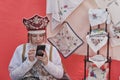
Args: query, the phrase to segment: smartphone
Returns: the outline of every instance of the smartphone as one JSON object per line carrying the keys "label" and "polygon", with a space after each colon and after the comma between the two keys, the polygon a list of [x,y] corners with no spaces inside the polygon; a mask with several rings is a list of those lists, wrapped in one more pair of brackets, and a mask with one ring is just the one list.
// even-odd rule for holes
{"label": "smartphone", "polygon": [[45,51],[45,45],[38,45],[37,48],[36,52],[36,56],[43,56],[45,54],[41,51]]}

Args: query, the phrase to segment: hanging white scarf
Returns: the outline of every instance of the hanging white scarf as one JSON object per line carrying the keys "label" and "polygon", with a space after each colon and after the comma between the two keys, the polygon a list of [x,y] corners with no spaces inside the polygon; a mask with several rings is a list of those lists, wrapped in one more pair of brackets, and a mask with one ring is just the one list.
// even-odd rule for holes
{"label": "hanging white scarf", "polygon": [[106,58],[101,55],[96,55],[94,56],[89,58],[90,62],[91,60],[99,69],[103,64],[104,66],[104,63],[108,60]]}
{"label": "hanging white scarf", "polygon": [[51,19],[52,23],[51,26],[52,24],[52,30],[56,28],[58,24],[62,23],[74,10],[79,6],[77,5],[80,5],[83,0],[47,0],[47,9],[46,14],[52,14],[52,21]]}
{"label": "hanging white scarf", "polygon": [[88,11],[89,15],[89,21],[91,25],[91,26],[95,26],[106,22],[108,20],[109,16],[106,10],[104,9],[89,9],[89,13]]}
{"label": "hanging white scarf", "polygon": [[108,36],[107,38],[107,33],[103,30],[93,30],[91,33],[86,36],[86,39],[88,44],[92,50],[96,53],[97,53],[97,51],[101,49],[107,42]]}
{"label": "hanging white scarf", "polygon": [[110,41],[112,47],[120,46],[120,27],[114,27],[113,24],[110,28],[110,32],[111,36]]}
{"label": "hanging white scarf", "polygon": [[[116,27],[120,26],[120,14],[119,16],[120,12],[120,0],[96,0],[97,5],[101,8],[107,8],[109,13],[110,13],[112,22],[114,25],[114,26],[118,26]],[[101,3],[101,4],[100,5],[100,3]]]}

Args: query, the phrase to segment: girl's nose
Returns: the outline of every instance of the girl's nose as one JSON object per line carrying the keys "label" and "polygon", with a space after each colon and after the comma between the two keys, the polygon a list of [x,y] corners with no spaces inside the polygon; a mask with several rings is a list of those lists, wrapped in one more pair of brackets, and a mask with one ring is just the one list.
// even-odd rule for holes
{"label": "girl's nose", "polygon": [[37,40],[40,40],[40,38],[41,37],[37,36]]}
{"label": "girl's nose", "polygon": [[42,37],[38,36],[37,35],[37,40],[42,40]]}

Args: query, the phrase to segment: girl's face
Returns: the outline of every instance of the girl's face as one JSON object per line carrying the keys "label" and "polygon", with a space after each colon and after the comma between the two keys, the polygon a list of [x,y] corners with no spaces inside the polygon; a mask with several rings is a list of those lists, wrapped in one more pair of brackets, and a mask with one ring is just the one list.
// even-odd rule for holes
{"label": "girl's face", "polygon": [[39,45],[45,42],[45,33],[43,34],[30,34],[29,38],[30,36],[30,42],[35,45]]}

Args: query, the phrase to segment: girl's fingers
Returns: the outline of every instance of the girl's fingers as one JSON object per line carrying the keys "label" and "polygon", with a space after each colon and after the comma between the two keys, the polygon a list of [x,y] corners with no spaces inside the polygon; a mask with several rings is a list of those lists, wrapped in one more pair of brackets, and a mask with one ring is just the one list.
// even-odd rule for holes
{"label": "girl's fingers", "polygon": [[29,56],[35,56],[35,50],[29,50],[28,55]]}

